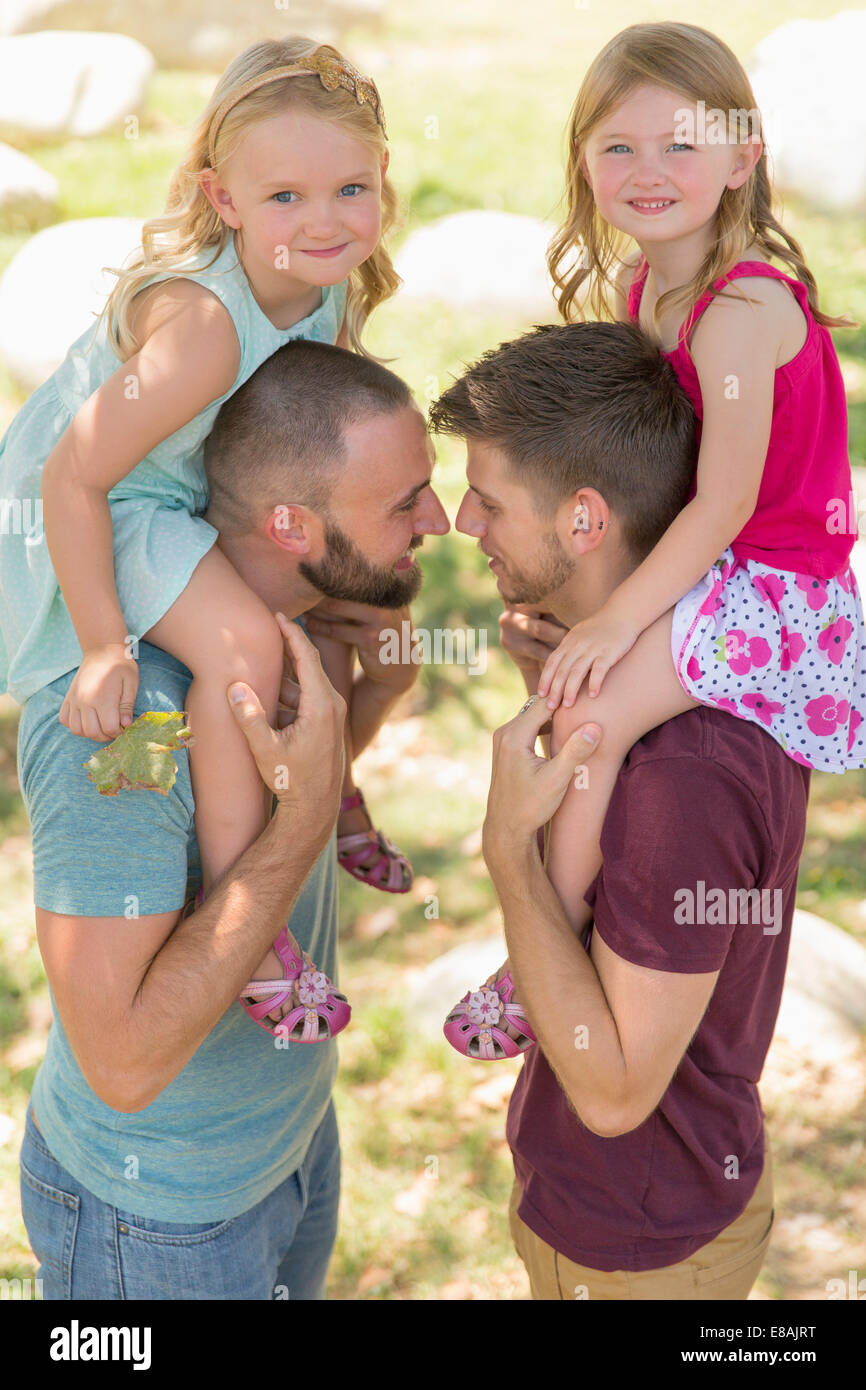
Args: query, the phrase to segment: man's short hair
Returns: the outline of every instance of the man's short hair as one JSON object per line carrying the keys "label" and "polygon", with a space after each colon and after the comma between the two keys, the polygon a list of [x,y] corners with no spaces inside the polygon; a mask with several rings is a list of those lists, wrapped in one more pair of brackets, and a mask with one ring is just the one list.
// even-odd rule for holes
{"label": "man's short hair", "polygon": [[511,475],[529,490],[537,514],[550,517],[563,500],[583,486],[598,490],[620,522],[625,545],[637,560],[648,555],[685,503],[697,460],[696,416],[669,363],[637,326],[624,323],[581,322],[576,324],[539,326],[519,338],[488,351],[432,404],[428,420],[434,432],[483,441],[503,451]]}
{"label": "man's short hair", "polygon": [[242,533],[255,527],[275,506],[294,501],[326,515],[331,491],[347,460],[344,432],[350,425],[375,415],[388,414],[415,403],[410,389],[402,379],[372,359],[329,344],[296,339],[285,344],[275,351],[221,407],[204,447],[204,462],[209,484],[211,510],[218,529]]}

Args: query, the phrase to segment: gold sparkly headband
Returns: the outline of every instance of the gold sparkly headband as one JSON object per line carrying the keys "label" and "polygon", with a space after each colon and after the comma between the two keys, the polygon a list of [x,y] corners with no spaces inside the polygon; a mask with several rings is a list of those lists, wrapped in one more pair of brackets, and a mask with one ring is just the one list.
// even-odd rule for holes
{"label": "gold sparkly headband", "polygon": [[218,132],[227,112],[243,98],[267,83],[286,77],[316,75],[327,90],[333,91],[339,86],[352,93],[359,105],[369,102],[386,139],[387,134],[381,100],[373,79],[364,76],[349,63],[325,55],[321,57],[315,54],[308,58],[295,60],[247,82],[229,96],[218,108],[212,124],[209,145],[210,166],[215,166],[215,145]]}

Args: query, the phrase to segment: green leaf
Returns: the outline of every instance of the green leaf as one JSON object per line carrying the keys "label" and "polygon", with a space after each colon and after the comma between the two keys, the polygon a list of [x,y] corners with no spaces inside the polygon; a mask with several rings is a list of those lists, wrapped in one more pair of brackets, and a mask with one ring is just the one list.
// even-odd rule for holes
{"label": "green leaf", "polygon": [[189,746],[193,741],[190,729],[185,726],[185,712],[146,712],[140,716],[114,740],[98,751],[82,765],[87,769],[88,776],[102,795],[114,796],[121,790],[153,790],[166,796],[176,780],[177,768],[171,750]]}

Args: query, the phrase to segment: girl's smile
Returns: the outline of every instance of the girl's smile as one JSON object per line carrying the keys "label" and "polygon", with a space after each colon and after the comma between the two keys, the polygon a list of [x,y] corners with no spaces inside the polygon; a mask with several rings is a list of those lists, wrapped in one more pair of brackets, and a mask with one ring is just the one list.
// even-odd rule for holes
{"label": "girl's smile", "polygon": [[345,242],[335,247],[326,249],[312,249],[302,248],[303,254],[321,258],[330,258],[334,257],[346,249],[348,243]]}

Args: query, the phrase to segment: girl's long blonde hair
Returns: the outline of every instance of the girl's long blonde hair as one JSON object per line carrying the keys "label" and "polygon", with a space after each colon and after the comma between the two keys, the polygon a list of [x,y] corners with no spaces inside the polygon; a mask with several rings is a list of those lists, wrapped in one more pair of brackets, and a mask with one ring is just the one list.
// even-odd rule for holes
{"label": "girl's long blonde hair", "polygon": [[[579,165],[591,131],[638,86],[652,85],[675,90],[691,101],[726,113],[757,110],[749,79],[733,52],[717,37],[703,28],[675,21],[632,25],[615,36],[592,62],[580,87],[568,125],[569,148],[566,178],[567,214],[548,246],[548,266],[561,315],[566,322],[585,317],[587,305],[576,302],[582,284],[591,276],[587,304],[597,319],[612,318],[609,297],[613,275],[623,265],[626,238],[597,213],[592,191]],[[652,330],[657,333],[661,311],[680,303],[689,310],[755,243],[768,255],[781,260],[806,287],[810,309],[817,322],[827,326],[856,326],[850,319],[830,316],[819,310],[817,285],[797,241],[787,233],[773,213],[773,192],[767,169],[766,145],[746,184],[736,189],[725,188],[716,213],[716,239],[690,283],[659,295],[652,313]],[[575,259],[576,247],[583,253]]]}
{"label": "girl's long blonde hair", "polygon": [[[252,44],[231,62],[218,81],[209,102],[197,122],[188,154],[172,175],[164,213],[143,223],[140,247],[130,265],[123,268],[106,267],[119,277],[98,317],[108,316],[108,339],[116,355],[124,361],[142,346],[130,331],[130,312],[133,296],[152,274],[174,268],[184,268],[199,251],[214,246],[214,257],[198,270],[204,270],[218,258],[233,230],[219,216],[200,187],[199,173],[210,166],[209,148],[212,123],[221,102],[248,81],[287,63],[317,55],[346,61],[336,48],[299,35],[280,40],[265,40]],[[317,75],[280,78],[248,94],[229,110],[219,128],[214,151],[217,173],[252,125],[284,113],[289,109],[304,111],[338,126],[371,148],[380,164],[386,147],[383,133],[369,104],[358,105],[352,93],[340,87],[327,91]],[[401,282],[386,247],[386,239],[399,214],[398,196],[386,173],[382,187],[382,234],[376,249],[348,276],[347,321],[349,340],[355,350],[371,357],[361,342],[361,331],[373,308],[395,293]]]}

